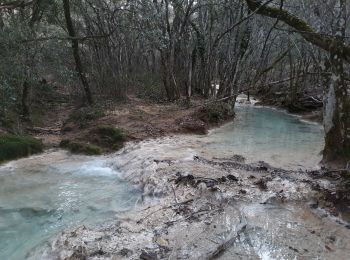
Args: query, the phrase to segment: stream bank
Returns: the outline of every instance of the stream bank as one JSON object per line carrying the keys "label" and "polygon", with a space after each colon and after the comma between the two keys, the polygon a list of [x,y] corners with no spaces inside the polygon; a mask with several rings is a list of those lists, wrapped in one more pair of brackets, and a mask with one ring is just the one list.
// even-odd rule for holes
{"label": "stream bank", "polygon": [[[95,145],[101,148],[102,153],[109,153],[114,150],[119,150],[112,147],[108,147],[107,143],[111,144],[113,140],[104,140],[106,136],[99,136],[97,133],[101,127],[106,127],[115,128],[119,131],[123,132],[125,136],[124,141],[140,141],[151,138],[156,138],[173,134],[206,134],[209,129],[216,127],[233,120],[234,116],[233,108],[227,103],[207,100],[200,97],[193,97],[190,102],[184,99],[174,102],[157,103],[138,98],[135,96],[129,95],[126,102],[111,102],[99,103],[94,106],[77,108],[73,109],[70,106],[68,111],[63,107],[62,111],[58,110],[49,112],[46,121],[42,126],[29,129],[30,133],[37,138],[42,140],[47,147],[58,147],[62,141],[76,142],[80,144],[91,145]],[[56,119],[56,114],[63,114],[60,118],[60,122],[51,122]],[[58,125],[59,127],[52,129],[51,125]],[[119,148],[123,146],[122,142]]]}
{"label": "stream bank", "polygon": [[[110,166],[122,173],[123,178],[142,191],[142,204],[133,210],[117,217],[115,221],[93,226],[81,226],[61,233],[41,254],[49,259],[235,259],[346,259],[350,252],[350,232],[349,225],[346,221],[349,204],[347,200],[345,211],[339,211],[325,195],[327,193],[336,195],[340,179],[328,178],[323,169],[315,167],[320,158],[318,151],[323,143],[314,142],[312,138],[300,139],[309,131],[308,127],[319,129],[316,124],[308,124],[279,111],[268,109],[261,111],[278,120],[286,120],[286,127],[277,127],[278,131],[291,128],[294,123],[300,130],[301,136],[289,136],[276,147],[290,149],[294,147],[285,144],[297,140],[313,147],[315,155],[310,157],[310,153],[301,146],[297,153],[305,158],[308,166],[289,164],[290,156],[275,148],[270,151],[265,149],[264,143],[270,143],[272,136],[264,136],[259,140],[255,136],[247,135],[242,138],[237,129],[233,129],[243,143],[233,142],[237,150],[233,149],[229,139],[233,137],[223,138],[232,131],[230,124],[210,132],[208,136],[178,136],[147,140],[137,143],[130,143],[116,156],[111,157]],[[256,121],[251,113],[259,111],[249,109],[237,112],[237,118],[246,127],[242,133],[247,133],[252,126],[263,132],[272,130],[252,122],[267,122],[261,114],[261,121]],[[257,150],[246,149],[246,154],[251,154],[256,158],[262,157],[274,165],[244,157],[236,153],[246,146],[257,147]],[[281,155],[277,161],[274,151]],[[250,143],[249,136],[258,142]]]}
{"label": "stream bank", "polygon": [[[11,172],[0,175],[4,180],[13,181],[12,176],[35,176],[41,178],[28,178],[33,183],[26,188],[22,198],[5,189],[0,197],[26,202],[23,198],[32,196],[34,191],[48,188],[62,178],[68,182],[56,196],[55,188],[45,193],[45,200],[39,197],[35,201],[40,203],[60,198],[63,207],[58,210],[55,205],[41,205],[42,210],[23,215],[23,211],[14,210],[13,214],[29,217],[28,222],[37,219],[50,225],[57,222],[55,212],[59,212],[64,221],[73,217],[76,221],[68,223],[57,230],[67,229],[33,250],[24,249],[27,259],[174,259],[210,259],[220,257],[224,259],[280,259],[280,255],[287,259],[301,258],[344,259],[349,253],[349,227],[346,221],[349,204],[344,198],[343,210],[338,209],[332,199],[342,194],[336,192],[342,179],[327,178],[332,175],[317,167],[321,157],[319,153],[323,146],[322,129],[318,124],[305,122],[284,112],[269,108],[258,108],[251,106],[237,106],[235,122],[210,131],[207,135],[177,135],[127,143],[125,147],[116,153],[98,157],[73,156],[58,150],[58,159],[50,152],[39,156],[18,161],[9,164]],[[114,194],[123,193],[126,201],[135,196],[139,199],[136,205],[125,212],[113,209],[109,203],[117,206],[124,201]],[[132,184],[133,189],[124,193],[121,187]],[[86,221],[83,216],[90,216],[98,223]],[[5,216],[5,222],[14,220]],[[37,230],[40,237],[46,235]],[[37,213],[46,212],[38,218]],[[100,200],[100,193],[106,195]],[[90,203],[99,206],[89,207]]]}
{"label": "stream bank", "polygon": [[[195,155],[184,146],[182,152],[178,151],[171,155],[162,153],[168,146],[159,140],[146,142],[128,147],[124,153],[120,154],[114,164],[124,174],[124,178],[143,191],[143,203],[141,207],[119,217],[116,221],[93,227],[82,226],[62,233],[54,241],[45,253],[49,259],[213,259],[293,259],[297,258],[346,259],[350,252],[350,230],[348,224],[341,220],[341,216],[337,217],[329,213],[329,208],[321,208],[320,195],[313,187],[318,186],[331,191],[336,185],[332,182],[322,179],[315,180],[305,171],[296,171],[279,169],[262,162],[245,164],[242,157],[208,159]],[[161,142],[165,145],[159,148],[150,155],[153,147]],[[139,161],[140,156],[149,154],[146,160]],[[169,144],[172,140],[164,140]]]}
{"label": "stream bank", "polygon": [[17,133],[13,138],[26,140],[31,138],[41,146],[40,150],[60,147],[75,154],[96,155],[106,154],[115,152],[122,148],[127,141],[140,141],[151,138],[156,138],[173,134],[207,134],[208,130],[233,120],[235,114],[233,108],[229,103],[206,99],[194,96],[190,101],[183,99],[176,102],[170,102],[158,103],[138,98],[131,94],[124,102],[102,100],[91,106],[74,107],[71,103],[65,103],[54,106],[34,122],[26,123],[18,129],[0,129],[0,153],[0,162],[7,160],[16,159],[34,154],[29,146],[22,148],[17,140],[16,147],[12,143],[6,142],[10,133]]}

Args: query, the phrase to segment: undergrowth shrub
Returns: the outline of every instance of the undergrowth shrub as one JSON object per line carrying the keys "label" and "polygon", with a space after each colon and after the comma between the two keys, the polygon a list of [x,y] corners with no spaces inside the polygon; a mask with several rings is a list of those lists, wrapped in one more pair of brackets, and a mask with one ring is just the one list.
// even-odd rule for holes
{"label": "undergrowth shrub", "polygon": [[100,155],[103,153],[102,149],[98,146],[91,144],[87,144],[80,142],[76,141],[72,141],[68,140],[64,139],[66,140],[62,140],[60,144],[60,147],[68,149],[71,152],[75,154],[95,155]]}
{"label": "undergrowth shrub", "polygon": [[199,114],[199,118],[205,122],[212,123],[219,123],[220,121],[224,121],[234,117],[234,110],[232,105],[228,103],[222,102],[214,102],[204,106],[200,111]]}
{"label": "undergrowth shrub", "polygon": [[42,142],[34,138],[25,136],[18,136],[6,134],[7,135],[0,135],[0,163],[9,160],[16,159],[34,154],[39,153],[43,151],[43,146]]}

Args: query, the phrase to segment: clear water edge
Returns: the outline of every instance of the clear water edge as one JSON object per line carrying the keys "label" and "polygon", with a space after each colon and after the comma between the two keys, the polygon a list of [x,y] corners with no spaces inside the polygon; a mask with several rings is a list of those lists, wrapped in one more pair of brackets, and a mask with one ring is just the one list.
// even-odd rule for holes
{"label": "clear water edge", "polygon": [[119,173],[112,169],[104,158],[77,156],[73,156],[63,151],[49,151],[44,154],[10,163],[0,168],[0,259],[24,259],[30,250],[62,229],[81,224],[96,224],[114,218],[117,214],[134,206],[139,195],[137,191],[119,177]]}
{"label": "clear water edge", "polygon": [[[41,155],[13,162],[0,167],[0,259],[23,259],[30,250],[53,235],[62,230],[78,224],[94,224],[113,218],[120,212],[132,208],[135,204],[139,196],[139,192],[119,177],[121,173],[117,171],[118,165],[128,164],[130,160],[121,161],[111,156],[94,157],[74,156],[62,151],[49,151]],[[298,119],[283,112],[267,108],[258,108],[247,106],[238,106],[236,110],[237,114],[235,121],[217,129],[211,130],[208,136],[187,136],[166,138],[150,143],[153,153],[146,150],[144,154],[141,147],[136,159],[140,161],[152,156],[156,158],[169,156],[186,160],[192,160],[194,155],[203,155],[207,157],[229,157],[235,154],[244,155],[248,161],[258,161],[263,160],[277,167],[292,168],[315,168],[321,157],[319,153],[323,147],[322,129],[319,125],[303,122]],[[134,166],[128,165],[130,171]]]}
{"label": "clear water edge", "polygon": [[234,122],[229,123],[219,128],[210,131],[208,137],[203,137],[206,143],[205,153],[210,154],[214,157],[218,154],[221,156],[231,156],[235,154],[244,156],[250,162],[264,161],[276,167],[280,167],[290,169],[295,169],[299,168],[306,169],[317,169],[322,158],[321,153],[324,146],[324,142],[323,137],[324,133],[323,128],[320,124],[303,120],[300,117],[289,114],[282,110],[266,107],[245,106],[239,105],[235,107],[236,115]]}

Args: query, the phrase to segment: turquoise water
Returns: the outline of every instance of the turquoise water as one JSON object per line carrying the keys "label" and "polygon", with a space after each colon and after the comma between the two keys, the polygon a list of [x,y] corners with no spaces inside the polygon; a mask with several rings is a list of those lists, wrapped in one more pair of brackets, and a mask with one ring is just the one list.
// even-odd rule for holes
{"label": "turquoise water", "polygon": [[0,169],[0,259],[24,259],[30,250],[61,230],[75,225],[84,224],[99,223],[111,219],[120,212],[134,206],[139,194],[118,177],[118,172],[111,169],[103,159],[77,156],[70,156],[64,152],[59,152],[49,152],[42,155],[17,161],[1,167]]}
{"label": "turquoise water", "polygon": [[270,108],[260,108],[249,106],[237,106],[235,121],[220,128],[213,130],[207,136],[178,136],[146,141],[130,150],[126,149],[122,154],[108,157],[95,157],[73,156],[63,151],[50,151],[38,156],[20,160],[0,166],[0,259],[23,259],[31,250],[62,230],[77,225],[85,225],[99,223],[110,220],[123,211],[128,210],[134,206],[139,197],[139,192],[132,188],[129,184],[122,180],[120,172],[114,169],[118,167],[128,176],[127,172],[143,171],[148,167],[153,170],[154,159],[192,160],[194,155],[202,155],[206,157],[230,157],[237,154],[242,155],[252,162],[263,160],[276,167],[293,168],[316,168],[321,158],[320,153],[323,147],[323,131],[321,125],[302,121],[298,118]]}
{"label": "turquoise water", "polygon": [[323,135],[323,129],[320,124],[304,121],[297,117],[278,110],[266,107],[242,106],[236,106],[236,117],[234,121],[218,129],[213,130],[208,137],[203,137],[205,153],[211,154],[218,157],[229,156],[236,154],[242,155],[252,162],[263,160],[277,167],[292,168],[317,168],[321,158],[321,152],[324,146]]}

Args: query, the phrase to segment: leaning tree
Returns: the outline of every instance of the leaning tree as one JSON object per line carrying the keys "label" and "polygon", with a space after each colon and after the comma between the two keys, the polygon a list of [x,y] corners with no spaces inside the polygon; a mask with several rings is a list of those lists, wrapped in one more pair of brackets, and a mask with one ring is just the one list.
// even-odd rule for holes
{"label": "leaning tree", "polygon": [[331,162],[338,161],[348,164],[350,160],[350,91],[345,71],[344,72],[345,63],[350,63],[350,45],[345,42],[346,25],[347,15],[346,0],[339,0],[337,8],[336,27],[335,34],[333,35],[318,32],[306,21],[295,15],[283,8],[283,0],[279,6],[273,7],[267,4],[272,1],[263,2],[259,0],[245,0],[248,7],[254,13],[269,17],[278,19],[292,28],[294,32],[299,34],[308,42],[326,51],[329,57],[323,65],[324,69],[328,69],[332,72],[327,78],[328,83],[325,87],[324,104],[325,147],[323,153],[324,162]]}

